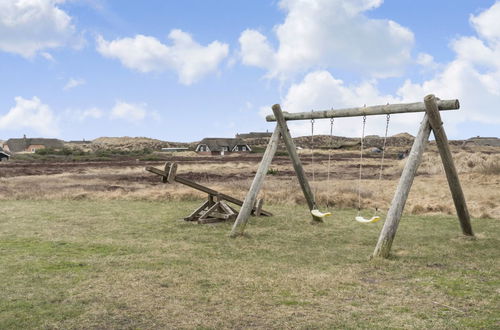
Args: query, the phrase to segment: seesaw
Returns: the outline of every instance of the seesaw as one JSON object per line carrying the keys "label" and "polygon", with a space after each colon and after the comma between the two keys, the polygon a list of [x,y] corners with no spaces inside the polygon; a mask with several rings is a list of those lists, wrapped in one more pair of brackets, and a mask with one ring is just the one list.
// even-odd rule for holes
{"label": "seesaw", "polygon": [[[150,172],[160,176],[163,183],[170,183],[177,182],[197,190],[208,194],[207,200],[188,216],[183,219],[186,221],[196,221],[201,224],[219,222],[224,221],[235,220],[238,214],[237,210],[226,203],[228,202],[239,206],[243,206],[243,201],[217,191],[185,178],[181,177],[177,175],[177,163],[166,162],[163,170],[153,167],[146,167],[145,169]],[[259,198],[252,209],[252,215],[257,216],[272,216],[272,213],[262,210],[263,200]]]}

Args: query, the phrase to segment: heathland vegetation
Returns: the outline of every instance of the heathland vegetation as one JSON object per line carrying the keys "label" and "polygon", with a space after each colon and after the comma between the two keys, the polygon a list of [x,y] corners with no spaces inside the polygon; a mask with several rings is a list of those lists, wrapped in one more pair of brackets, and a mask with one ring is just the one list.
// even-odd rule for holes
{"label": "heathland vegetation", "polygon": [[[219,156],[202,156],[191,152],[165,153],[155,151],[147,145],[127,149],[116,145],[86,150],[69,146],[61,150],[47,150],[15,157],[0,164],[0,279],[0,328],[364,328],[495,328],[499,326],[500,295],[498,266],[500,238],[500,148],[454,144],[452,150],[471,214],[476,240],[466,239],[461,234],[442,166],[435,145],[429,146],[415,180],[393,248],[393,255],[387,260],[369,260],[383,222],[364,226],[353,220],[358,201],[359,146],[351,141],[342,142],[335,150],[315,149],[312,157],[306,138],[297,142],[304,147],[299,152],[319,204],[334,215],[323,224],[313,227],[289,159],[282,149],[271,165],[262,193],[266,207],[276,215],[268,218],[252,218],[245,237],[229,240],[230,222],[203,226],[179,220],[194,210],[206,196],[185,186],[162,183],[158,177],[145,171],[144,166],[161,166],[166,160],[179,162],[179,175],[242,199],[248,189],[261,157],[259,153]],[[378,206],[383,216],[390,203],[405,160],[398,157],[409,146],[394,142],[387,150],[382,180],[378,181],[380,154],[368,148],[364,157],[361,199],[364,210],[369,214]]]}

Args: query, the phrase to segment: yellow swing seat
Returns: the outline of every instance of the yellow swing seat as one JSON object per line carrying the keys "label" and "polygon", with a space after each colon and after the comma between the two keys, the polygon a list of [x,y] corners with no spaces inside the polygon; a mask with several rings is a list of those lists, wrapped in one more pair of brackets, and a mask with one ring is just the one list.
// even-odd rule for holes
{"label": "yellow swing seat", "polygon": [[310,211],[313,216],[320,218],[324,218],[332,215],[331,212],[326,212],[324,213],[317,209],[314,209]]}
{"label": "yellow swing seat", "polygon": [[381,219],[380,216],[373,216],[372,218],[368,219],[365,218],[361,216],[357,216],[356,215],[355,220],[361,223],[374,223],[380,220]]}

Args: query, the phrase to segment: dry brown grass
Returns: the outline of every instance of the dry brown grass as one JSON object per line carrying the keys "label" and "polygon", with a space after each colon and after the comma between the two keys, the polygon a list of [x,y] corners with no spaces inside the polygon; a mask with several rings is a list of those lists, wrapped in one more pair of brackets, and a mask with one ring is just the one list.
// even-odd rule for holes
{"label": "dry brown grass", "polygon": [[[204,198],[204,194],[180,184],[168,185],[161,184],[158,178],[144,170],[144,165],[138,162],[135,166],[90,168],[74,173],[66,173],[50,175],[35,175],[0,178],[0,200],[44,199],[147,200],[192,200]],[[351,151],[334,150],[332,154],[338,157],[336,161],[331,161],[331,180],[327,181],[328,162],[324,151],[315,152],[315,161],[311,165],[310,150],[301,150],[301,155],[318,203],[326,208],[357,208],[359,158]],[[500,176],[499,171],[500,153],[468,151],[455,147],[453,154],[472,216],[477,217],[500,219]],[[406,206],[405,211],[414,214],[454,214],[454,208],[436,147],[431,146],[429,151],[425,153]],[[196,159],[180,164],[178,174],[187,176],[200,183],[234,196],[243,200],[259,163],[244,161],[238,158],[228,157],[226,162],[197,162]],[[362,207],[368,209],[378,208],[384,211],[389,207],[401,172],[406,160],[399,161],[394,158],[395,150],[389,150],[389,157],[386,161],[382,182],[378,182],[379,158],[366,158],[363,163],[364,169],[361,187]],[[261,193],[267,204],[281,204],[290,205],[301,204],[305,202],[289,161],[279,161],[272,164],[273,173],[268,175]],[[311,179],[314,170],[315,180]]]}

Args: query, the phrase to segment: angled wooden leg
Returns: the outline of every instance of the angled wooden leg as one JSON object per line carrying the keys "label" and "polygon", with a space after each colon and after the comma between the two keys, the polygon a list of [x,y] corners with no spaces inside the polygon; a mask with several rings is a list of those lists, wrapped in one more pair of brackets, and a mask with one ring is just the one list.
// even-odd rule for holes
{"label": "angled wooden leg", "polygon": [[207,200],[200,206],[188,216],[183,219],[186,221],[196,221],[199,217],[199,213],[206,209],[207,207],[211,206],[211,202],[208,200]]}
{"label": "angled wooden leg", "polygon": [[467,236],[474,236],[470,220],[470,216],[468,210],[466,202],[455,165],[453,160],[448,141],[441,119],[438,107],[437,101],[434,95],[427,95],[424,99],[427,113],[429,117],[429,121],[433,131],[438,149],[441,157],[449,186],[460,223],[463,234]]}
{"label": "angled wooden leg", "polygon": [[403,211],[406,202],[415,176],[419,165],[420,165],[423,153],[427,144],[431,130],[427,115],[425,115],[420,127],[419,131],[415,139],[403,171],[390,207],[387,214],[385,223],[381,232],[375,249],[373,253],[373,257],[381,257],[386,258],[389,256],[392,245]]}
{"label": "angled wooden leg", "polygon": [[272,135],[252,183],[249,191],[246,196],[236,219],[233,225],[230,237],[236,237],[243,234],[246,224],[247,223],[253,208],[259,192],[261,188],[270,165],[277,149],[280,135],[280,130],[279,125],[277,125]]}
{"label": "angled wooden leg", "polygon": [[[272,109],[276,118],[277,123],[280,128],[281,135],[293,164],[297,177],[310,210],[316,209],[315,199],[299,157],[296,150],[296,147],[291,136],[286,122],[283,115],[281,108],[279,104],[275,104]],[[314,222],[323,222],[322,218],[312,216]]]}

